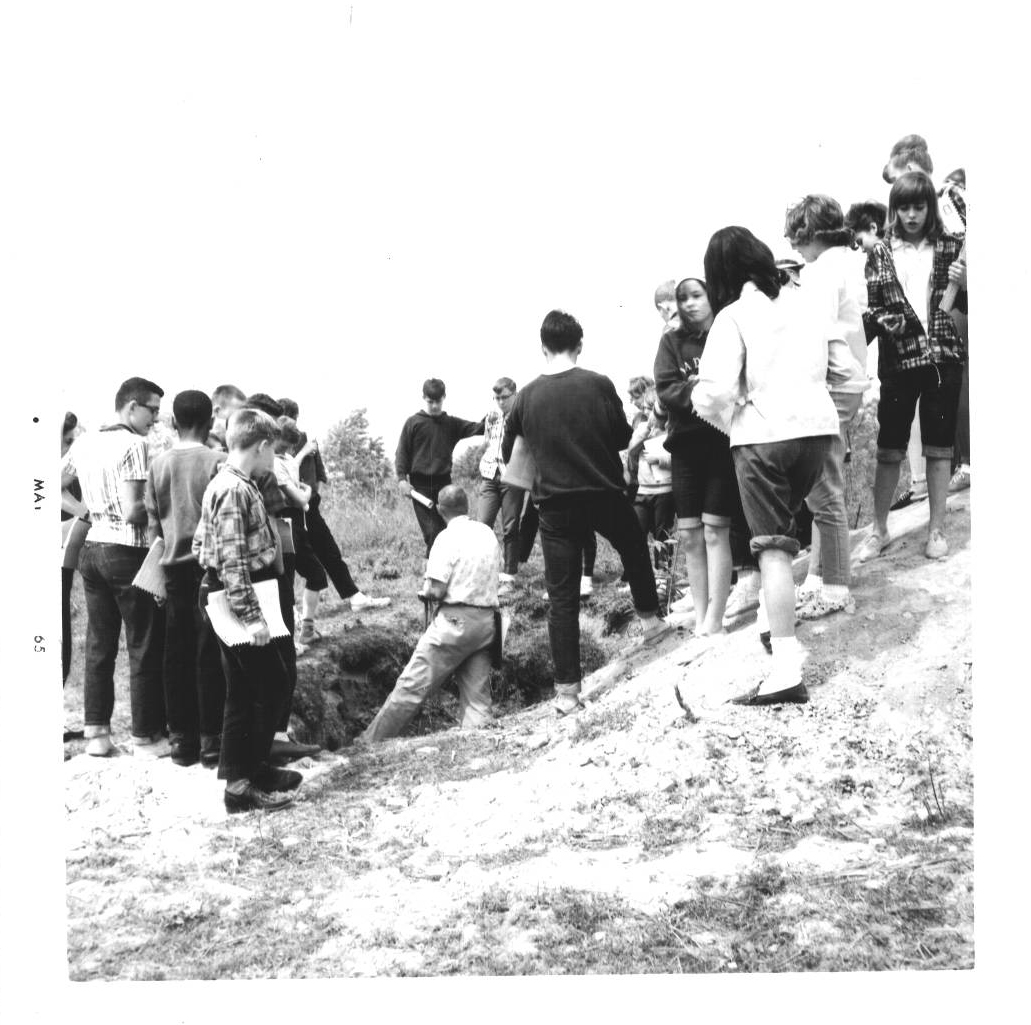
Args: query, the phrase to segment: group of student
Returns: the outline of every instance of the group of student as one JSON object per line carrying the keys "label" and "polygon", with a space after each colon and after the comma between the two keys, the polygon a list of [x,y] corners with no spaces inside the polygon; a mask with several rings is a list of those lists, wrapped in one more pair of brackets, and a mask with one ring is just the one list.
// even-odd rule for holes
{"label": "group of student", "polygon": [[[597,531],[614,544],[649,643],[663,634],[645,536],[663,541],[677,524],[691,595],[679,607],[694,609],[696,646],[726,634],[725,621],[756,608],[760,639],[772,656],[771,670],[756,688],[732,700],[750,706],[809,701],[794,623],[852,609],[851,567],[878,557],[889,544],[888,513],[918,498],[922,480],[930,507],[925,556],[946,558],[945,497],[970,484],[966,307],[965,172],[953,171],[938,190],[925,139],[911,134],[893,146],[882,175],[891,186],[887,206],[875,201],[853,204],[847,215],[829,195],[808,195],[786,212],[784,236],[801,259],[775,260],[771,249],[743,227],[727,227],[711,236],[700,273],[659,287],[654,301],[666,324],[654,361],[654,378],[634,377],[629,394],[639,413],[628,424],[610,379],[575,366],[583,345],[581,327],[567,312],[551,311],[540,328],[545,371],[513,397],[509,378],[498,382],[503,426],[450,419],[450,433],[434,428],[444,390],[440,382],[426,382],[427,411],[408,420],[398,449],[397,468],[402,492],[423,484],[427,497],[443,479],[413,465],[409,438],[440,437],[436,469],[442,471],[456,440],[486,430],[487,454],[481,467],[486,522],[497,510],[490,496],[505,485],[505,463],[522,437],[535,467],[528,507],[538,516],[550,606],[548,616],[558,714],[580,708],[578,581]],[[851,556],[844,471],[851,426],[871,385],[867,367],[875,365],[880,384],[873,527]],[[804,506],[811,513],[813,528],[808,576],[796,591],[792,571]],[[893,504],[908,447],[912,487]]]}
{"label": "group of student", "polygon": [[[231,811],[282,806],[290,801],[302,777],[283,765],[320,749],[293,741],[287,732],[297,676],[297,653],[320,638],[314,624],[320,596],[331,580],[353,610],[385,607],[391,599],[366,596],[356,585],[320,509],[319,488],[328,481],[317,446],[297,428],[297,403],[223,385],[210,396],[198,390],[181,391],[172,402],[172,421],[179,440],[151,460],[146,438],[158,419],[163,391],[156,383],[139,377],[124,381],[116,393],[114,423],[79,436],[75,414],[66,414],[62,437],[62,514],[67,530],[62,572],[64,681],[71,666],[70,592],[74,570],[81,574],[87,617],[84,658],[84,736],[87,754],[101,758],[116,753],[110,730],[114,704],[114,668],[123,625],[129,664],[132,748],[137,757],[170,757],[177,765],[215,767],[226,782],[225,805]],[[221,590],[250,643],[236,644],[217,635],[206,608],[210,594]],[[282,636],[272,636],[254,587],[267,579],[276,581],[274,600],[283,624]],[[295,642],[294,576],[303,577],[301,630]],[[140,583],[148,556],[157,557],[158,587]]]}
{"label": "group of student", "polygon": [[[684,549],[697,646],[718,643],[728,619],[757,607],[760,638],[772,657],[770,671],[757,686],[731,700],[745,706],[808,702],[795,623],[852,608],[851,567],[879,556],[889,543],[888,520],[915,419],[919,423],[920,452],[909,451],[913,481],[923,457],[930,516],[925,556],[946,557],[945,499],[970,482],[966,323],[965,180],[957,171],[937,190],[925,140],[909,135],[893,147],[883,176],[892,185],[887,204],[855,203],[847,214],[830,196],[809,195],[786,211],[785,237],[803,261],[776,261],[770,248],[742,226],[723,227],[708,242],[701,273],[659,287],[655,302],[665,322],[651,377],[635,377],[629,390],[637,411],[631,424],[610,378],[578,366],[584,332],[572,314],[552,309],[540,327],[543,373],[521,389],[505,376],[493,385],[495,408],[477,422],[444,413],[445,385],[436,377],[423,383],[424,408],[404,423],[396,454],[398,489],[411,499],[428,557],[421,598],[439,607],[405,672],[362,740],[381,740],[402,730],[427,694],[451,674],[459,681],[463,725],[479,725],[490,717],[488,669],[500,643],[499,596],[512,589],[538,529],[544,562],[557,715],[582,709],[579,610],[599,533],[616,548],[647,646],[666,636],[647,537],[663,541],[675,527]],[[134,750],[141,755],[169,753],[181,764],[217,764],[229,811],[284,808],[302,779],[280,763],[316,750],[293,742],[286,733],[296,676],[293,610],[295,571],[305,577],[300,644],[314,642],[317,599],[329,576],[353,607],[387,603],[359,593],[318,510],[318,488],[326,479],[316,445],[297,430],[297,404],[230,388],[178,394],[172,407],[180,442],[149,465],[145,439],[159,412],[162,391],[152,382],[133,377],[117,392],[117,423],[77,439],[64,454],[64,509],[92,524],[78,562],[87,602],[85,734],[90,755],[112,753],[113,669],[121,624],[126,626]],[[851,558],[843,484],[849,430],[869,386],[869,351],[874,350],[880,384],[873,528]],[[468,496],[451,482],[451,457],[459,440],[483,435],[478,515],[471,519]],[[153,541],[164,539],[165,609],[131,586]],[[211,634],[205,606],[221,590],[251,642],[234,646]],[[803,503],[812,511],[810,574],[796,592],[793,575]],[[273,636],[254,587],[276,579],[284,630]],[[501,512],[503,549],[492,533]]]}

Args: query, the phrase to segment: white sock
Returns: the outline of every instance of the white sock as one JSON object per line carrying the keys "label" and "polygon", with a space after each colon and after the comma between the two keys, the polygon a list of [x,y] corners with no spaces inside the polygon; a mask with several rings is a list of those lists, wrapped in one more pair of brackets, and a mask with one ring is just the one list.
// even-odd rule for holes
{"label": "white sock", "polygon": [[838,585],[824,584],[822,588],[822,595],[825,600],[832,603],[846,603],[850,596],[850,590],[848,585]]}
{"label": "white sock", "polygon": [[250,784],[250,779],[243,778],[226,783],[226,791],[231,794],[238,796],[242,795]]}
{"label": "white sock", "polygon": [[758,694],[770,694],[790,689],[800,683],[802,677],[801,670],[806,653],[795,636],[784,638],[772,638],[773,654],[772,672],[760,683]]}
{"label": "white sock", "polygon": [[809,592],[815,592],[821,590],[824,586],[822,576],[809,573],[806,577],[801,586],[802,593]]}
{"label": "white sock", "polygon": [[367,596],[359,590],[354,594],[352,595],[350,600],[358,599],[360,601],[366,600]]}
{"label": "white sock", "polygon": [[499,582],[513,582],[515,578],[514,575],[505,573],[499,573]]}
{"label": "white sock", "polygon": [[277,731],[274,736],[274,740],[285,742],[290,742],[290,739],[286,731]]}

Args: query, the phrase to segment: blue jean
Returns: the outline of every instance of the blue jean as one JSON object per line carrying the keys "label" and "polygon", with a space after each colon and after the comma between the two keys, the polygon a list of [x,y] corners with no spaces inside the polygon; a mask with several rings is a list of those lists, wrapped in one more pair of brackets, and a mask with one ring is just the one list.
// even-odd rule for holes
{"label": "blue jean", "polygon": [[548,625],[556,689],[564,687],[563,693],[578,693],[582,672],[579,643],[579,583],[583,565],[583,548],[592,532],[598,532],[609,541],[621,557],[635,607],[639,613],[657,613],[659,605],[647,544],[630,502],[622,491],[577,494],[543,501],[539,504],[540,533],[546,580],[549,594]]}
{"label": "blue jean", "polygon": [[479,500],[476,519],[493,529],[499,510],[502,516],[503,556],[503,573],[514,575],[518,572],[519,556],[519,535],[520,517],[525,493],[523,489],[502,482],[498,473],[493,479],[481,478]]}
{"label": "blue jean", "polygon": [[826,584],[848,586],[851,580],[850,569],[849,534],[845,496],[844,463],[847,441],[847,429],[858,411],[862,398],[861,394],[830,392],[839,416],[839,435],[832,438],[824,462],[820,478],[805,500],[813,515],[814,523],[819,533],[820,563],[810,566],[810,573],[821,576]]}
{"label": "blue jean", "polygon": [[132,733],[134,737],[150,737],[166,728],[162,668],[164,641],[164,614],[149,594],[132,587],[132,582],[147,555],[147,549],[130,546],[86,541],[80,554],[79,568],[83,583],[87,614],[84,677],[84,723],[88,726],[109,726],[114,708],[114,671],[121,631],[124,623],[129,666],[129,681]]}
{"label": "blue jean", "polygon": [[[283,637],[260,647],[248,644],[229,647],[217,638],[226,685],[218,777],[230,782],[242,779],[252,780],[268,758],[272,742],[283,707],[288,701],[289,681],[286,662],[287,647],[292,648],[292,637]],[[209,570],[201,582],[198,597],[199,608],[205,609],[209,592],[223,587],[216,575]],[[269,577],[267,573],[252,574],[253,583]]]}
{"label": "blue jean", "polygon": [[[428,559],[434,540],[447,526],[434,505],[431,509],[413,499],[411,499],[415,515],[426,545],[426,556]],[[452,482],[450,476],[427,477],[413,472],[409,474],[409,480],[413,489],[435,503],[441,490]]]}
{"label": "blue jean", "polygon": [[164,664],[164,690],[170,739],[182,742],[185,746],[206,751],[217,751],[221,734],[226,688],[217,639],[206,616],[198,605],[199,588],[204,572],[195,561],[164,567],[167,595]]}

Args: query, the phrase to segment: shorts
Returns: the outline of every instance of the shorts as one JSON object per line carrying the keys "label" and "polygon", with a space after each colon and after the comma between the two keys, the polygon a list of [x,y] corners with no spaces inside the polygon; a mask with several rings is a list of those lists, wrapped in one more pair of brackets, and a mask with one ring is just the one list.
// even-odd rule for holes
{"label": "shorts", "polygon": [[804,500],[820,479],[834,435],[798,438],[762,444],[737,446],[731,451],[740,488],[741,499],[752,536],[750,547],[754,554],[773,549],[784,551],[794,557],[800,549],[796,516]]}
{"label": "shorts", "polygon": [[882,381],[878,412],[878,463],[898,463],[904,459],[918,399],[922,452],[925,458],[952,459],[963,374],[963,363],[946,363],[917,367],[894,374]]}
{"label": "shorts", "polygon": [[708,524],[712,526],[729,526],[739,502],[738,485],[728,439],[716,430],[695,430],[671,451],[672,486],[678,526],[692,528]]}

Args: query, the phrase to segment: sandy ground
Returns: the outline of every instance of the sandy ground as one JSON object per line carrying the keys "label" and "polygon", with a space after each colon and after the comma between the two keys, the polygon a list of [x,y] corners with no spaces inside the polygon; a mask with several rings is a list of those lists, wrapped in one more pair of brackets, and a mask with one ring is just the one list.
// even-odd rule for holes
{"label": "sandy ground", "polygon": [[[460,939],[468,959],[503,954],[541,971],[561,970],[544,959],[549,923],[532,909],[534,894],[562,887],[613,897],[651,915],[698,894],[701,884],[734,880],[761,863],[810,878],[854,879],[873,890],[921,856],[894,838],[917,836],[943,803],[949,818],[935,836],[959,967],[973,958],[970,525],[969,492],[950,498],[951,555],[939,563],[922,557],[926,507],[893,514],[893,529],[905,532],[883,557],[856,571],[856,611],[798,627],[808,653],[809,705],[756,710],[724,703],[760,677],[769,663],[749,615],[717,646],[694,658],[683,628],[653,651],[635,650],[585,683],[586,711],[560,720],[544,705],[510,716],[472,737],[458,731],[391,742],[371,752],[351,748],[298,764],[306,779],[295,809],[274,815],[227,816],[213,772],[121,756],[102,761],[79,754],[65,763],[69,968],[72,979],[202,976],[195,963],[165,965],[158,975],[147,947],[164,931],[204,918],[240,922],[276,886],[278,929],[320,936],[286,974],[352,976],[436,971],[429,938],[444,920],[467,921]],[[815,925],[789,902],[805,898],[790,890],[783,909],[809,943],[844,939],[840,921]],[[507,894],[503,928],[488,939],[466,909],[500,890]],[[258,873],[257,844],[269,861],[306,857],[307,873]],[[701,947],[723,942],[717,934],[695,937]],[[692,722],[674,697],[674,683],[692,712]]]}

